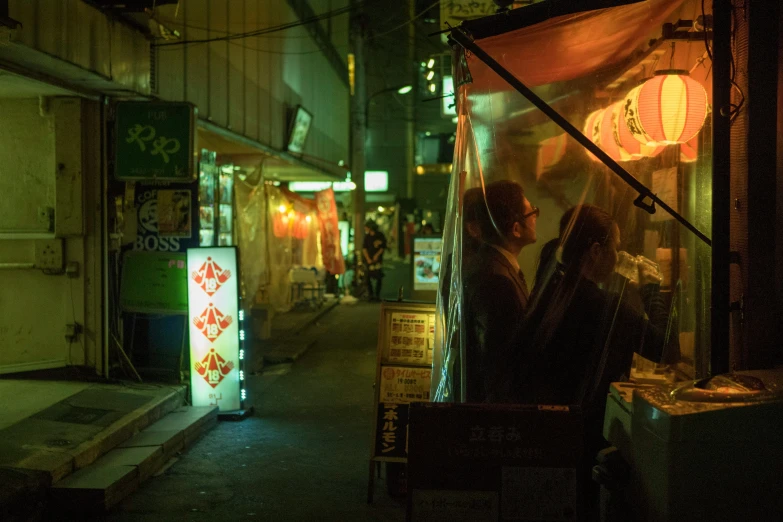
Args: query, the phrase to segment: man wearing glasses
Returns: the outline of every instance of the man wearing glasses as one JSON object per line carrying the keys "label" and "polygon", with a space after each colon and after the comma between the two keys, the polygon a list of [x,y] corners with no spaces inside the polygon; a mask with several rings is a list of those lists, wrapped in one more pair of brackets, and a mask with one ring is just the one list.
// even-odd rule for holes
{"label": "man wearing glasses", "polygon": [[536,241],[536,226],[539,209],[531,205],[525,196],[521,185],[512,181],[502,180],[485,185],[483,203],[478,205],[477,220],[481,229],[483,244],[466,269],[464,277],[464,318],[466,326],[466,394],[468,402],[506,402],[511,400],[513,362],[513,353],[519,346],[514,342],[528,304],[529,290],[517,260],[522,249]]}

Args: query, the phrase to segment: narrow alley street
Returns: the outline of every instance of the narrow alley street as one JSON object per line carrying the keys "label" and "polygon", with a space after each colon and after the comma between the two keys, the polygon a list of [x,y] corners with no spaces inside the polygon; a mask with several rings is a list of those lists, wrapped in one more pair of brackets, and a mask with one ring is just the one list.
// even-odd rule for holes
{"label": "narrow alley street", "polygon": [[249,392],[256,409],[254,417],[241,422],[222,422],[159,476],[151,479],[106,518],[112,521],[195,521],[274,520],[395,521],[404,519],[404,502],[391,499],[386,492],[384,480],[376,481],[375,503],[366,504],[368,461],[372,412],[372,399],[379,304],[362,302],[352,306],[339,305],[301,335],[317,336],[317,344],[294,363],[267,367],[265,375],[249,376]]}

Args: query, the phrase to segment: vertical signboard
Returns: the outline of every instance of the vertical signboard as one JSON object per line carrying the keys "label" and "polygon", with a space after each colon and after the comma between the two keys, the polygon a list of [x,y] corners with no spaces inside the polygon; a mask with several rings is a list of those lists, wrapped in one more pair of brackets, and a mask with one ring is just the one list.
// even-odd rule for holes
{"label": "vertical signboard", "polygon": [[218,405],[220,412],[240,410],[242,404],[240,394],[242,375],[240,364],[240,312],[239,308],[237,251],[235,247],[189,248],[187,252],[190,339],[192,406]]}
{"label": "vertical signboard", "polygon": [[410,404],[416,402],[428,402],[430,398],[432,352],[435,312],[435,305],[427,303],[398,302],[381,304],[376,365],[376,383],[374,387],[374,418],[368,490],[368,501],[372,500],[374,487],[373,468],[377,462],[406,463],[408,451],[408,413]]}

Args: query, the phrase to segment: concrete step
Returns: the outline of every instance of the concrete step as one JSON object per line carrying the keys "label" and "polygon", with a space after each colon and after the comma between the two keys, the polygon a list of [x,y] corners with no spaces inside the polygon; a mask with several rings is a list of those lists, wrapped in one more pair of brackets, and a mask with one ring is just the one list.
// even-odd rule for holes
{"label": "concrete step", "polygon": [[49,512],[67,514],[72,516],[77,514],[86,515],[105,512],[135,491],[141,483],[153,475],[179,452],[193,444],[201,436],[217,424],[218,407],[181,407],[142,430],[103,456],[90,466],[76,472],[54,485],[50,491]]}
{"label": "concrete step", "polygon": [[133,435],[184,404],[185,386],[124,386],[97,384],[72,395],[0,431],[0,467],[40,473],[48,484],[55,484],[70,474],[88,466]]}

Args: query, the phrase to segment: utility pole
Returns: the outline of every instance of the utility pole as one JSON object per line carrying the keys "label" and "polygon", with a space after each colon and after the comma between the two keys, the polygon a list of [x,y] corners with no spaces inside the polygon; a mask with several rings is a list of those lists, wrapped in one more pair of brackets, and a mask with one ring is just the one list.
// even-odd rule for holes
{"label": "utility pole", "polygon": [[366,20],[361,2],[357,0],[351,0],[351,45],[354,58],[354,91],[350,102],[351,116],[351,179],[355,186],[353,193],[354,229],[354,248],[360,260],[363,242],[365,215],[365,197],[364,182],[365,160],[366,124],[366,85],[364,49],[364,43]]}
{"label": "utility pole", "polygon": [[407,156],[406,161],[406,198],[414,198],[415,143],[415,126],[416,104],[418,89],[417,90],[416,58],[415,21],[415,0],[409,0],[409,15],[410,23],[408,26],[408,53],[407,74],[409,75],[413,91],[406,107],[406,152]]}

